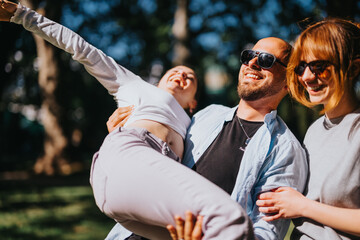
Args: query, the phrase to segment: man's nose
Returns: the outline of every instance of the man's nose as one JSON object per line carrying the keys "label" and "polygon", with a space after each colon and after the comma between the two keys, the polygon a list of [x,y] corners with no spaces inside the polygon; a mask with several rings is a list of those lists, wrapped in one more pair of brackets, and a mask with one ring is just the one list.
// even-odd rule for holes
{"label": "man's nose", "polygon": [[251,59],[248,64],[249,67],[254,69],[258,69],[258,70],[262,68],[258,65],[257,59],[258,61],[258,57],[254,57],[256,58]]}

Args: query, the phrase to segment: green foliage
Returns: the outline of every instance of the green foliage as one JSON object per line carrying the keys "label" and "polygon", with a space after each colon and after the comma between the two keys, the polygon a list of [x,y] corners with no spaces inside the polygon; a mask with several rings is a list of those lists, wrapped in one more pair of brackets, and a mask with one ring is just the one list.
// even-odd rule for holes
{"label": "green foliage", "polygon": [[[226,0],[190,0],[189,5],[189,47],[191,54],[189,64],[195,68],[200,79],[200,90],[199,109],[211,103],[216,103],[232,106],[236,105],[238,99],[236,91],[238,71],[240,66],[239,57],[241,51],[263,37],[276,36],[292,42],[307,23],[323,18],[336,12],[354,19],[359,19],[359,5],[354,0],[343,2],[340,6],[333,0],[300,1],[296,0]],[[112,0],[106,1],[82,0],[44,1],[34,0],[36,6],[45,2],[47,10],[56,9],[63,13],[59,21],[78,33],[91,43],[111,56],[119,63],[146,79],[154,62],[160,62],[166,71],[171,65],[174,41],[171,31],[177,1],[151,0]],[[11,104],[30,105],[40,108],[42,100],[41,93],[37,83],[36,50],[32,35],[15,24],[0,23],[1,39],[0,49],[2,56],[0,63],[0,159],[2,163],[15,162],[14,166],[21,166],[17,162],[24,161],[23,168],[29,168],[42,152],[41,145],[45,135],[36,118],[24,125],[24,114],[11,108]],[[70,160],[88,163],[90,157],[98,148],[107,133],[105,123],[116,106],[112,98],[101,85],[85,71],[83,67],[75,63],[68,54],[59,52],[58,56],[60,60],[60,81],[57,92],[62,110],[61,122],[66,136],[70,143],[68,155]],[[302,139],[306,129],[313,120],[319,116],[311,110],[305,109],[287,98],[279,108],[279,113],[298,137]],[[208,70],[220,67],[229,75],[229,81],[223,90],[215,94],[211,93],[205,88],[204,77]],[[80,141],[74,141],[73,136],[78,129],[82,134]],[[3,170],[9,170],[14,168],[3,164]],[[16,58],[16,53],[21,53],[23,58]]]}
{"label": "green foliage", "polygon": [[[195,68],[200,78],[200,96],[199,107],[202,108],[211,103],[216,103],[234,106],[238,100],[236,89],[238,72],[240,67],[239,56],[241,51],[263,37],[273,36],[280,37],[291,42],[307,24],[327,16],[341,15],[353,19],[360,20],[358,1],[316,0],[312,1],[288,0],[189,0],[189,47],[191,55],[189,64]],[[112,57],[120,64],[128,68],[146,79],[154,62],[160,62],[165,70],[171,66],[174,41],[171,31],[177,1],[155,0],[81,0],[45,1],[35,0],[35,5],[46,3],[46,9],[62,10],[62,16],[55,16],[59,21],[78,33],[91,43]],[[95,205],[90,188],[86,186],[49,187],[37,183],[24,185],[1,184],[0,197],[0,235],[2,239],[103,239],[114,223],[102,214]],[[30,170],[38,156],[42,153],[44,131],[39,120],[25,118],[21,109],[15,110],[14,106],[33,106],[39,109],[42,101],[40,89],[37,82],[36,49],[32,35],[15,24],[0,23],[0,55],[0,159],[1,167],[0,171]],[[100,84],[85,71],[83,67],[75,63],[68,54],[58,52],[61,79],[57,92],[63,114],[61,122],[65,134],[70,141],[68,160],[83,163],[85,169],[89,164],[92,154],[98,149],[107,133],[105,123],[116,106],[112,98]],[[301,140],[311,122],[318,117],[317,112],[303,107],[287,96],[279,107],[279,112],[296,136]],[[229,81],[223,90],[214,95],[205,89],[204,77],[208,69],[222,69],[229,75]],[[76,129],[82,133],[81,140],[75,141],[73,136]]]}

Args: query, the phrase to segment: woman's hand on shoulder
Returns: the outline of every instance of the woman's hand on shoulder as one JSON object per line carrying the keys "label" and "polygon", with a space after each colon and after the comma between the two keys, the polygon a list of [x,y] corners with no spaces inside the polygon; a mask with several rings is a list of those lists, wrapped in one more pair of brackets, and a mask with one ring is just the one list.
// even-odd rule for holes
{"label": "woman's hand on shoulder", "polygon": [[5,21],[9,22],[11,18],[14,14],[16,10],[18,5],[15,3],[5,0],[0,0],[0,21]]}
{"label": "woman's hand on shoulder", "polygon": [[179,216],[175,216],[175,219],[176,227],[169,225],[167,227],[168,230],[172,239],[173,240],[201,240],[203,235],[202,232],[202,225],[203,217],[198,215],[197,219],[189,210],[185,214],[185,221]]}

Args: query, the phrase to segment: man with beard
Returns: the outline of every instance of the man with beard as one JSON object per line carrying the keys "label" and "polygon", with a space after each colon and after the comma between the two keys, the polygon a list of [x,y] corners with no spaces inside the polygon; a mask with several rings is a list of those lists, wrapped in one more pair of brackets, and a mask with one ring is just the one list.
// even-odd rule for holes
{"label": "man with beard", "polygon": [[[290,221],[285,219],[269,222],[262,220],[263,214],[259,212],[255,203],[260,193],[273,190],[281,186],[289,186],[302,192],[307,178],[307,165],[305,153],[298,141],[277,114],[276,108],[287,93],[286,78],[286,67],[292,48],[288,43],[278,38],[270,37],[258,41],[252,50],[244,50],[241,55],[242,65],[239,72],[238,81],[238,92],[240,99],[238,106],[231,108],[219,105],[210,105],[193,116],[191,125],[188,130],[185,142],[185,151],[182,163],[196,171],[223,189],[246,210],[252,221],[257,239],[283,239],[287,231]],[[118,226],[109,234],[108,239],[122,239],[116,238]],[[177,236],[183,239],[182,233]]]}

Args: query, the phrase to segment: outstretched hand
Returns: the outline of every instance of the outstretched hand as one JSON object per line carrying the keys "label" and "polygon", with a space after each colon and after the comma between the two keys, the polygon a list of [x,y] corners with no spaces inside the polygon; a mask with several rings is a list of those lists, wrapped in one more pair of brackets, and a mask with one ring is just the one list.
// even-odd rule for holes
{"label": "outstretched hand", "polygon": [[17,8],[17,4],[6,0],[0,0],[0,21],[5,21],[9,22],[11,18],[14,14]]}
{"label": "outstretched hand", "polygon": [[262,218],[266,221],[271,221],[276,220],[282,218],[297,218],[302,216],[302,210],[305,206],[308,200],[307,198],[297,191],[290,187],[281,187],[272,192],[268,192],[260,194],[257,201],[256,200],[256,204],[259,208],[259,211],[263,213],[270,214]]}
{"label": "outstretched hand", "polygon": [[176,229],[173,225],[168,225],[167,228],[169,232],[172,239],[173,240],[180,240],[178,239],[187,240],[201,240],[202,238],[202,222],[203,218],[202,216],[198,216],[195,222],[195,218],[193,214],[189,211],[188,210],[185,214],[185,221],[179,216],[175,216]]}

